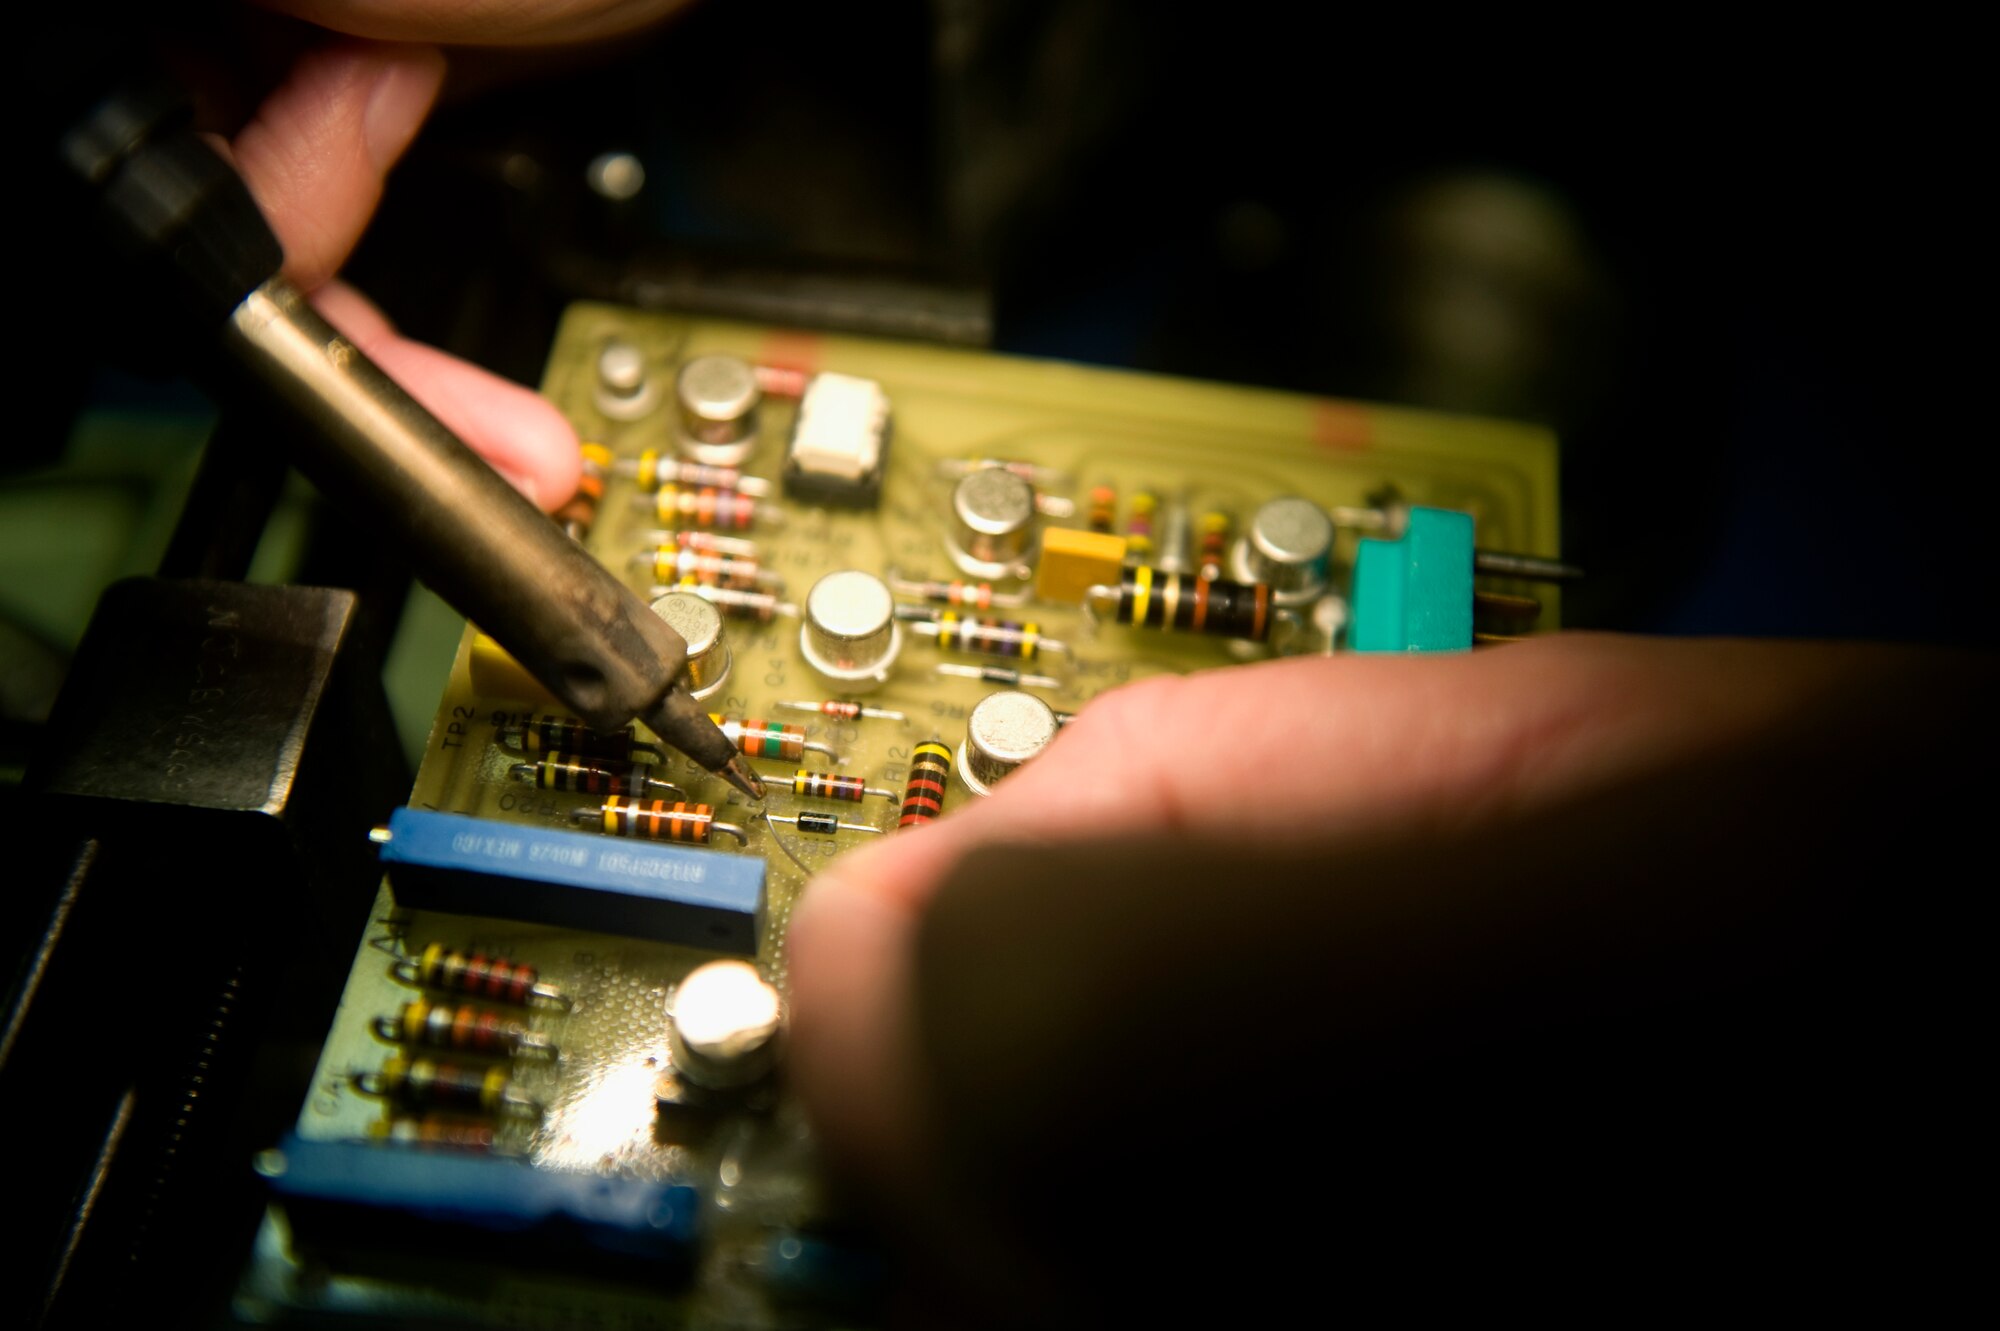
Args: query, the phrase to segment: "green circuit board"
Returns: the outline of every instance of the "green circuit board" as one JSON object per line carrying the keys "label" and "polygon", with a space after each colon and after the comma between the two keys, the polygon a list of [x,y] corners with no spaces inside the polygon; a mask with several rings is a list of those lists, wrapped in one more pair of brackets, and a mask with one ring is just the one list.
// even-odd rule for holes
{"label": "green circuit board", "polygon": [[[1032,466],[1046,528],[1086,528],[1198,539],[1206,514],[1224,515],[1235,534],[1265,500],[1295,494],[1330,509],[1365,510],[1390,492],[1404,502],[1470,512],[1482,547],[1554,557],[1558,550],[1556,440],[1536,427],[985,354],[579,305],[564,317],[542,390],[614,462],[583,543],[645,596],[656,572],[635,558],[662,524],[629,465],[650,449],[675,456],[674,372],[693,356],[728,354],[759,368],[768,387],[744,472],[770,483],[757,517],[730,536],[754,542],[762,592],[794,608],[823,574],[850,568],[901,581],[965,579],[946,549],[953,491],[974,459]],[[352,1271],[292,1244],[281,1214],[268,1223],[237,1308],[256,1321],[352,1316],[521,1325],[822,1325],[825,1311],[771,1297],[763,1282],[767,1237],[828,1224],[807,1126],[784,1098],[688,1131],[658,1109],[655,1086],[670,1064],[664,1010],[679,979],[715,955],[694,947],[401,907],[385,882],[297,1129],[305,1140],[430,1143],[512,1156],[534,1169],[687,1181],[702,1191],[710,1223],[696,1275],[674,1290],[642,1291],[507,1270],[431,1269],[417,1252],[379,1269]],[[1005,661],[964,654],[907,631],[886,680],[861,700],[907,719],[842,719],[778,710],[777,702],[848,697],[807,665],[797,616],[724,620],[732,670],[708,706],[718,713],[796,724],[837,757],[756,765],[784,777],[800,766],[856,777],[895,796],[837,805],[775,793],[773,812],[831,811],[884,835],[922,835],[897,823],[914,747],[933,737],[956,749],[973,706],[1002,685],[936,672],[938,663],[988,664],[1030,671],[1052,682],[1029,689],[1064,714],[1084,709],[1098,693],[1144,676],[1338,648],[1339,598],[1285,613],[1266,644],[1137,628],[1033,597],[1035,583],[1002,579],[993,585],[1027,604],[983,611],[1067,646]],[[508,1075],[537,1115],[402,1117],[356,1083],[397,1052],[376,1030],[419,993],[398,974],[429,944],[528,962],[569,1001],[526,1009],[525,1020],[559,1055],[514,1061]],[[587,796],[535,787],[514,771],[524,756],[498,741],[510,717],[558,710],[525,686],[509,697],[475,685],[474,632],[466,633],[409,801],[417,808],[568,829]],[[824,371],[874,380],[886,394],[893,420],[878,503],[849,507],[790,499],[779,482],[797,403],[780,390]],[[655,771],[745,830],[746,845],[717,838],[712,853],[764,858],[769,872],[756,967],[781,992],[788,986],[785,927],[815,868],[875,835],[851,830],[820,838],[757,821],[734,791],[671,752]],[[650,410],[606,412],[602,354],[611,342],[639,353]],[[1340,530],[1330,585],[1337,594],[1361,534]],[[1555,627],[1559,610],[1553,591],[1537,587],[1537,632]],[[943,816],[975,798],[952,773]]]}

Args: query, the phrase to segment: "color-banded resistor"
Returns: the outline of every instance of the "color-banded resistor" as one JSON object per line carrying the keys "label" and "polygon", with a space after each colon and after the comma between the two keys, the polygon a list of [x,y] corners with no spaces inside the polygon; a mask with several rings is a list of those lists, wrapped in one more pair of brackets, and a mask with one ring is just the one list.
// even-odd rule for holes
{"label": "color-banded resistor", "polygon": [[664,755],[657,748],[636,741],[630,727],[605,733],[591,729],[575,719],[546,714],[517,713],[512,716],[498,728],[498,740],[504,746],[527,753],[558,753],[623,762],[641,759],[650,762],[663,760]]}
{"label": "color-banded resistor", "polygon": [[938,674],[999,684],[1017,688],[1021,687],[1060,688],[1062,682],[1050,676],[1027,673],[1008,667],[985,665],[970,665],[954,663],[938,663],[933,666],[933,671]]}
{"label": "color-banded resistor", "polygon": [[916,746],[912,756],[910,770],[904,793],[899,828],[922,825],[936,819],[942,812],[947,784],[953,761],[952,750],[936,737]]}
{"label": "color-banded resistor", "polygon": [[715,819],[713,806],[660,800],[650,802],[613,796],[597,808],[579,808],[572,811],[571,819],[578,822],[596,821],[603,831],[614,835],[693,844],[709,844],[713,835],[718,832],[734,837],[740,845],[748,842],[744,828]]}
{"label": "color-banded resistor", "polygon": [[688,487],[664,484],[648,499],[641,497],[663,527],[686,523],[700,527],[717,527],[733,530],[745,530],[761,519],[768,525],[778,525],[778,511],[767,503],[738,491],[706,487]]}
{"label": "color-banded resistor", "polygon": [[756,541],[746,538],[725,536],[711,532],[688,529],[660,529],[647,532],[639,539],[643,545],[674,545],[707,553],[725,555],[754,561],[759,557]]}
{"label": "color-banded resistor", "polygon": [[865,786],[865,778],[835,774],[824,774],[801,768],[790,777],[783,778],[761,773],[768,788],[789,789],[792,794],[807,798],[820,798],[859,803],[868,795],[876,795],[893,801],[896,797],[893,791]]}
{"label": "color-banded resistor", "polygon": [[535,967],[503,957],[493,957],[451,949],[433,941],[416,956],[396,961],[391,974],[404,983],[491,1000],[525,1005],[537,1001],[568,1007],[570,1000],[554,986],[539,981]]}
{"label": "color-banded resistor", "polygon": [[1119,624],[1262,641],[1268,637],[1272,615],[1271,589],[1263,584],[1193,578],[1145,567],[1127,568],[1119,587],[1091,587],[1085,605],[1094,614],[1112,614]]}
{"label": "color-banded resistor", "polygon": [[670,584],[655,584],[649,594],[654,599],[676,590],[690,591],[712,604],[726,617],[751,620],[758,623],[770,623],[776,616],[797,617],[797,606],[770,592],[702,584],[692,577],[684,577],[677,582]]}
{"label": "color-banded resistor", "polygon": [[982,581],[905,579],[891,575],[889,581],[890,588],[899,595],[919,598],[929,603],[980,610],[1020,606],[1028,602],[1025,592],[1007,593],[995,591],[990,583]]}
{"label": "color-banded resistor", "polygon": [[529,1030],[518,1018],[469,1004],[439,1004],[420,999],[407,1003],[396,1017],[377,1017],[373,1027],[378,1037],[389,1042],[500,1057],[553,1057],[556,1051],[549,1037]]}
{"label": "color-banded resistor", "polygon": [[896,710],[870,707],[853,701],[836,699],[820,701],[778,701],[772,706],[798,711],[817,713],[836,719],[850,721],[863,718],[907,721],[907,714]]}
{"label": "color-banded resistor", "polygon": [[541,789],[566,791],[594,795],[672,795],[677,798],[685,798],[686,791],[673,783],[650,778],[632,764],[606,759],[589,759],[574,754],[554,754],[534,762],[515,763],[510,769],[512,776],[531,783]]}
{"label": "color-banded resistor", "polygon": [[759,718],[743,718],[710,713],[710,719],[721,729],[728,740],[747,756],[792,761],[799,760],[804,752],[817,752],[839,762],[838,755],[827,746],[807,740],[805,731],[801,728]]}
{"label": "color-banded resistor", "polygon": [[1061,470],[1042,466],[1021,460],[995,458],[941,459],[937,465],[938,475],[950,479],[960,478],[980,469],[997,468],[1009,471],[1039,488],[1050,488],[1066,485],[1069,479],[1068,473]]}
{"label": "color-banded resistor", "polygon": [[351,1082],[360,1093],[384,1100],[412,1113],[440,1109],[456,1112],[539,1116],[543,1107],[514,1086],[506,1066],[470,1067],[419,1057],[410,1059],[398,1054],[385,1061],[379,1072],[354,1075]]}
{"label": "color-banded resistor", "polygon": [[[986,655],[1033,660],[1038,652],[1068,653],[1068,646],[1061,641],[1044,637],[1036,622],[1018,623],[993,619],[963,617],[949,611],[922,618],[909,616],[911,630],[934,637],[942,648]],[[906,607],[914,612],[921,608]]]}
{"label": "color-banded resistor", "polygon": [[871,825],[841,822],[836,815],[810,811],[801,811],[795,816],[789,816],[766,813],[767,821],[794,826],[801,832],[815,835],[832,836],[839,831],[860,832],[879,835],[882,830]]}
{"label": "color-banded resistor", "polygon": [[1113,531],[1116,519],[1117,490],[1111,484],[1098,484],[1090,490],[1087,523],[1090,531],[1107,534]]}
{"label": "color-banded resistor", "polygon": [[479,1120],[431,1113],[415,1116],[401,1116],[369,1125],[369,1134],[373,1138],[398,1144],[476,1152],[492,1151],[497,1143],[492,1124]]}
{"label": "color-banded resistor", "polygon": [[1148,491],[1141,490],[1133,493],[1129,504],[1125,528],[1129,556],[1142,561],[1151,556],[1154,546],[1154,527],[1158,504],[1157,496]]}
{"label": "color-banded resistor", "polygon": [[603,496],[612,461],[609,449],[599,443],[585,442],[580,445],[581,464],[577,492],[551,516],[573,540],[580,540],[588,533],[595,521]]}
{"label": "color-banded resistor", "polygon": [[691,579],[698,585],[713,585],[745,590],[778,583],[776,578],[763,572],[754,560],[748,560],[672,544],[663,544],[636,552],[632,562],[648,569],[653,579],[664,585]]}
{"label": "color-banded resistor", "polygon": [[664,484],[734,490],[751,497],[761,497],[768,493],[768,483],[761,479],[744,475],[739,468],[711,465],[665,456],[659,450],[647,449],[632,459],[621,460],[616,467],[617,475],[634,478],[641,492],[653,493]]}
{"label": "color-banded resistor", "polygon": [[1212,580],[1222,576],[1225,558],[1233,535],[1233,518],[1227,511],[1209,510],[1202,514],[1199,520],[1198,570],[1201,577]]}

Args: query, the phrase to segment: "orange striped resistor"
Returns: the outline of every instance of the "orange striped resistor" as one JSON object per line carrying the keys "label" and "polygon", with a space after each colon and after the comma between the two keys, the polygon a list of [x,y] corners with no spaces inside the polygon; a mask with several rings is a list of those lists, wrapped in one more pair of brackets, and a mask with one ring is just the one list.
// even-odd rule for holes
{"label": "orange striped resistor", "polygon": [[396,1017],[378,1017],[373,1025],[376,1035],[388,1042],[499,1057],[555,1055],[555,1046],[546,1036],[530,1031],[520,1019],[470,1004],[441,1004],[419,999],[407,1003]]}
{"label": "orange striped resistor", "polygon": [[572,811],[572,819],[579,822],[597,821],[604,832],[614,835],[693,844],[709,844],[714,833],[720,832],[734,837],[739,844],[747,844],[747,835],[742,827],[717,820],[712,805],[660,800],[646,801],[613,796],[597,808],[579,808]]}
{"label": "orange striped resistor", "polygon": [[397,960],[391,973],[403,983],[521,1005],[540,1000],[567,1006],[569,1001],[556,987],[540,982],[535,967],[505,958],[461,951],[433,942],[415,957]]}

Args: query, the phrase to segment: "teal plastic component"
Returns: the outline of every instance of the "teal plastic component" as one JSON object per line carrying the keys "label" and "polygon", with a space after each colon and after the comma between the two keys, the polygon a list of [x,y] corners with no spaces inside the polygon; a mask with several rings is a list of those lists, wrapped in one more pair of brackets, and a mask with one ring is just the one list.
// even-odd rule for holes
{"label": "teal plastic component", "polygon": [[1468,513],[1412,506],[1402,535],[1394,540],[1364,538],[1359,542],[1350,595],[1351,611],[1349,646],[1357,652],[1438,652],[1470,650],[1473,632],[1474,520]]}

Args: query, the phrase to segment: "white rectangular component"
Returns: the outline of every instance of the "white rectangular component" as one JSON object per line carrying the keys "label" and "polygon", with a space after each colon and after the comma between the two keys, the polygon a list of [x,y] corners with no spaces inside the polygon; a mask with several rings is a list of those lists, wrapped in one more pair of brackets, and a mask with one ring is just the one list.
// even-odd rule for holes
{"label": "white rectangular component", "polygon": [[859,377],[824,372],[813,377],[803,394],[787,457],[787,471],[815,481],[849,487],[868,487],[879,472],[891,405],[879,382]]}

